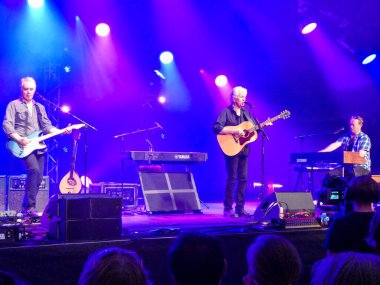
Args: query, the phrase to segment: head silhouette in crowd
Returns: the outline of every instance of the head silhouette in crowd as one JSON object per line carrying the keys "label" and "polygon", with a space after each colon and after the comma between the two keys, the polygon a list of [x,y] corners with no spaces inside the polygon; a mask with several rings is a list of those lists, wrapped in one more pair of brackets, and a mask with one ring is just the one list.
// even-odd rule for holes
{"label": "head silhouette in crowd", "polygon": [[248,267],[248,273],[243,280],[245,285],[289,285],[296,284],[300,276],[302,268],[302,263],[298,251],[290,241],[280,236],[269,234],[258,236],[249,248],[246,255]]}
{"label": "head silhouette in crowd", "polygon": [[146,274],[143,268],[141,260],[138,257],[135,252],[115,247],[111,247],[93,253],[88,259],[81,274],[78,284],[81,285],[126,285],[124,284],[133,285],[147,285],[148,283]]}
{"label": "head silhouette in crowd", "polygon": [[374,285],[379,284],[380,276],[380,257],[374,254],[370,254],[351,252],[343,252],[341,253],[335,254],[323,259],[315,266],[311,283],[311,285]]}
{"label": "head silhouette in crowd", "polygon": [[344,193],[344,200],[346,204],[350,205],[352,211],[362,211],[373,210],[373,203],[377,203],[379,201],[380,197],[379,187],[376,181],[372,179],[370,175],[362,176],[353,178],[350,182]]}
{"label": "head silhouette in crowd", "polygon": [[216,285],[220,284],[226,270],[226,264],[223,245],[222,245],[221,241],[213,237],[199,233],[184,233],[178,237],[174,244],[170,249],[167,255],[168,259],[169,267],[173,280],[176,285]]}

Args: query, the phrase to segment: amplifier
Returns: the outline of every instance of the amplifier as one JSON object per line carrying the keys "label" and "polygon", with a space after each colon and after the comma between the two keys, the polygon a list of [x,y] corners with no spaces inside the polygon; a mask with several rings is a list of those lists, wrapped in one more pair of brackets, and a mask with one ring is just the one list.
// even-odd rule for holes
{"label": "amplifier", "polygon": [[6,210],[7,192],[7,176],[5,175],[0,175],[0,211],[4,211]]}
{"label": "amplifier", "polygon": [[[26,175],[21,175],[17,176],[9,176],[9,180],[8,189],[9,191],[16,190],[25,190]],[[44,176],[39,188],[39,190],[43,190],[48,191],[49,189],[49,178],[48,176]]]}
{"label": "amplifier", "polygon": [[94,183],[90,185],[90,193],[97,193],[106,194],[112,197],[118,198],[122,198],[122,205],[124,209],[133,209],[137,207],[138,203],[138,190],[139,184],[127,183],[103,182],[98,183]]}
{"label": "amplifier", "polygon": [[[17,176],[9,176],[8,183],[7,207],[7,210],[13,210],[17,212],[21,212],[22,208],[22,202],[24,197],[25,183],[26,179],[26,175],[21,175]],[[49,176],[44,176],[37,195],[36,206],[36,210],[39,212],[43,212],[49,200]]]}

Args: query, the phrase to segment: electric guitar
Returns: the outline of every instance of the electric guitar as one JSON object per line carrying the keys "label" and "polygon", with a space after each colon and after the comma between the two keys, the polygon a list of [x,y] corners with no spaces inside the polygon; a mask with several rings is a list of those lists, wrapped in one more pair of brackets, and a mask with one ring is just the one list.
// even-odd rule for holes
{"label": "electric guitar", "polygon": [[74,139],[72,158],[70,171],[64,176],[60,182],[59,187],[61,193],[64,194],[75,194],[79,193],[82,187],[82,184],[80,179],[79,176],[75,170],[75,164],[77,151],[78,141],[80,137],[80,133],[81,132],[77,131],[73,133],[73,141]]}
{"label": "electric guitar", "polygon": [[268,118],[267,120],[260,124],[260,126],[254,125],[252,121],[246,121],[237,126],[233,126],[232,129],[243,129],[245,133],[241,136],[237,135],[225,134],[221,134],[217,135],[217,138],[219,145],[224,153],[229,156],[233,156],[239,153],[243,149],[245,145],[254,141],[257,139],[257,130],[272,123],[273,122],[279,119],[286,119],[290,117],[290,113],[288,110],[284,110],[278,115],[272,118]]}
{"label": "electric guitar", "polygon": [[19,158],[23,158],[29,155],[33,152],[37,150],[43,150],[47,147],[44,141],[57,135],[64,133],[66,130],[79,129],[85,126],[85,124],[76,124],[67,127],[56,132],[50,133],[43,136],[41,130],[33,132],[33,133],[25,138],[32,140],[25,146],[20,145],[19,143],[12,139],[9,140],[6,145],[8,149],[15,157]]}

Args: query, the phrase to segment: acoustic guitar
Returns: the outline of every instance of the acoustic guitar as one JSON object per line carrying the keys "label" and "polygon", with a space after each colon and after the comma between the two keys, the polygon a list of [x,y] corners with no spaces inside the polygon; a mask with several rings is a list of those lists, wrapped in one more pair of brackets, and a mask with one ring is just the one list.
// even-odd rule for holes
{"label": "acoustic guitar", "polygon": [[41,130],[33,132],[32,134],[26,137],[31,140],[25,147],[19,144],[14,140],[10,139],[6,144],[7,148],[15,157],[19,158],[23,158],[29,155],[33,152],[37,150],[43,150],[47,147],[44,141],[55,136],[63,133],[67,130],[71,130],[75,129],[77,130],[85,126],[85,124],[74,124],[58,131],[44,135],[43,136]]}
{"label": "acoustic guitar", "polygon": [[273,122],[279,119],[286,119],[290,117],[290,113],[288,110],[284,110],[278,115],[272,118],[269,118],[265,121],[260,124],[260,127],[254,124],[250,121],[246,121],[237,126],[233,126],[232,129],[243,129],[245,133],[241,136],[229,134],[221,134],[217,135],[217,138],[219,145],[224,153],[229,156],[233,156],[239,153],[243,149],[245,145],[254,141],[257,139],[257,130],[272,123]]}
{"label": "acoustic guitar", "polygon": [[75,169],[75,164],[77,151],[78,141],[80,137],[80,132],[76,130],[73,134],[73,141],[74,139],[73,147],[71,164],[71,168],[69,172],[64,176],[60,182],[59,187],[60,192],[63,194],[76,194],[80,192],[82,188],[82,184],[78,174],[77,173]]}

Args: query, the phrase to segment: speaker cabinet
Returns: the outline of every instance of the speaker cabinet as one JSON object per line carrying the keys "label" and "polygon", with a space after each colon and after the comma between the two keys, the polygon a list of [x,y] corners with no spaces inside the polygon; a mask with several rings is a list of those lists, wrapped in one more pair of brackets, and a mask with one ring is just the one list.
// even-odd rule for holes
{"label": "speaker cabinet", "polygon": [[8,208],[6,207],[7,201],[7,177],[4,175],[0,175],[0,211],[4,211]]}
{"label": "speaker cabinet", "polygon": [[310,192],[274,192],[265,197],[254,213],[253,217],[255,221],[261,221],[281,218],[284,214],[296,217],[299,214],[311,216],[314,216],[315,212],[315,206],[313,202],[312,196]]}
{"label": "speaker cabinet", "polygon": [[[21,212],[22,208],[22,204],[24,196],[25,191],[25,187],[26,175],[21,175],[19,176],[9,176],[8,181],[7,210],[13,210],[17,212]],[[41,212],[44,210],[49,201],[49,176],[44,176],[37,195],[36,202],[36,211]]]}
{"label": "speaker cabinet", "polygon": [[63,240],[96,240],[120,238],[122,229],[121,215],[122,209],[122,198],[117,198],[102,194],[68,194],[64,195],[57,195],[51,198],[45,212],[49,221],[49,236],[54,239]]}
{"label": "speaker cabinet", "polygon": [[176,212],[197,211],[201,210],[200,202],[192,173],[190,172],[144,172],[140,171],[139,176],[147,212]]}

